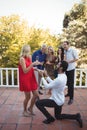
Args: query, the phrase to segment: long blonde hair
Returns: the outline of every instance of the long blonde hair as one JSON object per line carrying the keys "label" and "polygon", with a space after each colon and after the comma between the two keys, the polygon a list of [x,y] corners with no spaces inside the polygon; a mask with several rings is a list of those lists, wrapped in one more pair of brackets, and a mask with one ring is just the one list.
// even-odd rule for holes
{"label": "long blonde hair", "polygon": [[22,56],[25,57],[30,57],[30,52],[31,50],[29,45],[27,44],[23,46],[21,50],[20,57]]}

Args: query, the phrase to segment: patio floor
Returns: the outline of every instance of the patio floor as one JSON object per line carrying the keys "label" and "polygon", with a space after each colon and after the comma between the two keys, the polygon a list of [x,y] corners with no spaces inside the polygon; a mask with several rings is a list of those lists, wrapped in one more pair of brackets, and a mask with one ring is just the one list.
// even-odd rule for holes
{"label": "patio floor", "polygon": [[[68,99],[69,98],[66,98],[65,103],[63,107],[63,113],[72,113],[70,114],[78,113],[78,111],[81,115],[83,120],[83,128],[80,128],[77,122],[72,120],[64,120],[60,121],[54,120],[56,121],[48,125],[43,124],[42,122],[45,118],[43,114],[36,108],[36,105],[34,108],[34,112],[37,115],[28,117],[23,117],[22,113],[23,111],[23,104],[24,94],[20,92],[19,92],[18,88],[0,88],[0,130],[78,130],[82,129],[83,130],[87,130],[87,89],[75,89],[74,103],[71,105],[67,105]],[[43,91],[44,95],[41,95],[40,98],[47,98],[48,96],[44,90]],[[50,111],[53,116],[53,110],[52,108],[49,108],[49,113]]]}

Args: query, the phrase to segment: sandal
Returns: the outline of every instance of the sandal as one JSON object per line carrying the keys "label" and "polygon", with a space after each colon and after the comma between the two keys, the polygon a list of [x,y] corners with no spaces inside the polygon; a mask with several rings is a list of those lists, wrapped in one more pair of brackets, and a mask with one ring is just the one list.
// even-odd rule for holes
{"label": "sandal", "polygon": [[28,108],[29,113],[34,116],[35,116],[35,113],[32,113],[34,112],[29,109],[31,108]]}
{"label": "sandal", "polygon": [[26,111],[24,111],[23,114],[23,116],[28,117],[30,116],[28,112]]}

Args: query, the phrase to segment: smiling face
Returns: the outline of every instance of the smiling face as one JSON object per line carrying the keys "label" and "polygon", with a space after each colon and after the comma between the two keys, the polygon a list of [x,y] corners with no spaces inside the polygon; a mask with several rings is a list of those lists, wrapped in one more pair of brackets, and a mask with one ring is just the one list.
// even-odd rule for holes
{"label": "smiling face", "polygon": [[30,46],[28,45],[24,45],[22,49],[22,55],[25,57],[29,57],[30,53]]}
{"label": "smiling face", "polygon": [[46,43],[45,45],[44,43],[41,47],[41,49],[42,53],[46,53],[47,47]]}
{"label": "smiling face", "polygon": [[54,52],[52,47],[50,45],[48,48],[48,54],[53,54],[53,52]]}
{"label": "smiling face", "polygon": [[60,54],[61,56],[62,52],[62,49],[59,48],[58,50],[58,54]]}
{"label": "smiling face", "polygon": [[68,42],[64,42],[63,45],[64,50],[68,50],[69,46],[69,43]]}
{"label": "smiling face", "polygon": [[61,55],[59,56],[64,55],[64,49],[62,46],[58,47],[57,54],[57,55]]}

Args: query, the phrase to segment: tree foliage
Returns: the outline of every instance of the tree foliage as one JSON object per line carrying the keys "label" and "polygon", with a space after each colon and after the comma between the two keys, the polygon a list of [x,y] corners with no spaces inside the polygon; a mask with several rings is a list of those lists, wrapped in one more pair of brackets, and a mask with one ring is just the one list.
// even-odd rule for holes
{"label": "tree foliage", "polygon": [[[69,12],[65,14],[63,22],[63,33],[61,35],[61,39],[63,40],[67,39],[65,40],[68,40],[71,44],[72,45],[80,49],[81,49],[81,54],[80,52],[81,60],[79,60],[79,65],[81,64],[82,58],[82,57],[86,57],[84,58],[86,59],[82,61],[85,63],[87,63],[87,54],[85,50],[86,48],[87,50],[87,0],[82,0],[81,3],[77,4],[75,4]],[[84,55],[85,53],[85,56]]]}
{"label": "tree foliage", "polygon": [[25,44],[29,44],[31,48],[31,53],[37,49],[39,49],[42,43],[45,42],[48,44],[46,45],[52,45],[55,49],[57,45],[58,45],[59,41],[57,37],[50,34],[49,30],[44,30],[36,28],[38,29],[36,29],[33,25],[30,29],[27,22],[22,19],[21,18],[19,15],[12,15],[10,16],[4,16],[0,18],[0,67],[17,67],[19,59],[20,51],[21,47]]}
{"label": "tree foliage", "polygon": [[21,45],[23,45],[25,41],[29,40],[27,38],[26,31],[27,31],[26,27],[27,28],[26,24],[27,26],[26,22],[22,21],[18,15],[13,15],[11,16],[4,16],[0,18],[0,66],[4,67],[5,66],[11,67],[12,64],[13,68],[15,66],[18,59],[19,52]]}

